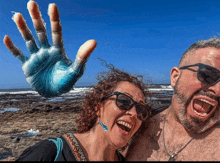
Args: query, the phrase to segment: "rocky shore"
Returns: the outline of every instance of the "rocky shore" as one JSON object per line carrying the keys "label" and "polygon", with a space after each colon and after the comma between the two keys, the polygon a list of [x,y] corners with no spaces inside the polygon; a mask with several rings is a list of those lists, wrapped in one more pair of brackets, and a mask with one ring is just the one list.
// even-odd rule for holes
{"label": "rocky shore", "polygon": [[[54,101],[43,100],[39,97],[41,96],[33,97],[27,94],[17,95],[5,94],[7,95],[1,95],[0,97],[2,101],[6,101],[0,103],[0,112],[4,108],[20,108],[20,110],[12,112],[8,111],[0,114],[0,161],[6,161],[15,160],[26,148],[35,144],[41,140],[53,137],[58,137],[65,133],[75,131],[75,120],[78,115],[79,110],[79,106],[82,104],[83,100],[82,98],[71,99],[63,101],[54,102]],[[28,135],[28,129],[39,130],[39,134],[32,136]]]}

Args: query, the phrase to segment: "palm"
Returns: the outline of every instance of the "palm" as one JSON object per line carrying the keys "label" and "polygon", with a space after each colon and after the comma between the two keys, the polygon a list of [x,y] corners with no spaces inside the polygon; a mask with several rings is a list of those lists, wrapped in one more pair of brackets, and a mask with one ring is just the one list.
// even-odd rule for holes
{"label": "palm", "polygon": [[62,93],[69,91],[76,81],[80,78],[83,73],[85,63],[79,66],[76,62],[73,65],[71,62],[64,53],[61,52],[61,50],[56,48],[51,47],[47,49],[40,49],[37,53],[33,54],[32,55],[23,65],[22,68],[24,73],[27,78],[27,82],[40,94],[46,97],[49,97],[56,96]]}
{"label": "palm", "polygon": [[63,46],[61,28],[59,21],[59,15],[58,10],[55,4],[49,8],[49,14],[51,22],[53,45],[54,46],[50,46],[46,35],[46,30],[43,24],[43,22],[40,16],[40,12],[37,5],[33,0],[28,3],[28,9],[32,18],[36,30],[40,48],[36,44],[32,34],[26,25],[25,21],[22,15],[18,13],[14,16],[14,20],[26,42],[27,47],[30,53],[30,58],[26,57],[12,42],[8,36],[5,37],[4,42],[8,48],[19,60],[22,64],[22,69],[27,79],[27,82],[40,94],[45,97],[53,97],[69,91],[75,83],[82,75],[84,71],[85,64],[88,58],[91,53],[95,48],[96,42],[93,40],[88,41],[81,46],[79,50],[76,58],[74,62],[72,63],[65,53]]}

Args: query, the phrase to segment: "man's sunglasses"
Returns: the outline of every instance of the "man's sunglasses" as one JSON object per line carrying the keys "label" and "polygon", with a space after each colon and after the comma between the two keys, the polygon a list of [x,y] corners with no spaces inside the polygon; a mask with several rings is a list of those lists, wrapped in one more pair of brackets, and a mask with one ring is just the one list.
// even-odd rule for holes
{"label": "man's sunglasses", "polygon": [[108,98],[114,95],[116,95],[116,103],[117,107],[121,109],[122,110],[128,111],[129,110],[135,105],[138,119],[142,120],[140,121],[145,121],[149,116],[150,118],[151,112],[151,111],[149,107],[147,105],[141,104],[133,100],[132,98],[125,94],[119,92],[115,92],[113,93],[108,95],[102,98],[102,102],[103,101]]}
{"label": "man's sunglasses", "polygon": [[197,63],[197,64],[185,66],[178,68],[181,69],[186,69],[190,67],[198,66],[200,68],[197,71],[197,77],[199,81],[205,84],[212,85],[213,85],[220,81],[220,71],[217,69],[211,66],[200,63]]}

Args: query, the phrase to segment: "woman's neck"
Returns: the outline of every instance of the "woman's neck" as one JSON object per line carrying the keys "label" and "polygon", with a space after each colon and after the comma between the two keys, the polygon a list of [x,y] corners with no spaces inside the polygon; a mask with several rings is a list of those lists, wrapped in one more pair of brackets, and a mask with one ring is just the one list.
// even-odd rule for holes
{"label": "woman's neck", "polygon": [[78,140],[81,146],[85,156],[86,157],[88,161],[117,161],[118,159],[118,157],[116,153],[116,148],[109,144],[108,141],[104,135],[105,134],[101,134],[104,132],[103,130],[99,131],[99,129],[97,129],[95,130],[94,128],[89,131],[84,133],[77,133],[73,135],[78,139]]}

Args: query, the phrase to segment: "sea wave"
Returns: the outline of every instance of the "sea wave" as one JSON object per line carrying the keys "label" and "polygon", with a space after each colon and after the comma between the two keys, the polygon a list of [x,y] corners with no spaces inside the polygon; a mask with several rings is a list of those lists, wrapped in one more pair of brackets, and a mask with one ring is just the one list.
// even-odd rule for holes
{"label": "sea wave", "polygon": [[[57,102],[62,102],[70,100],[82,100],[86,93],[91,91],[94,89],[91,87],[78,87],[73,89],[68,92],[61,95],[61,96],[50,98],[46,98],[39,95],[36,91],[32,90],[23,89],[17,90],[13,90],[1,91],[0,89],[0,94],[1,98],[0,99],[0,103],[2,107],[0,107],[1,112],[0,113],[2,113],[6,111],[17,111],[10,108],[5,108],[5,106],[9,107],[13,105],[13,106],[17,106],[17,104],[22,103],[25,101],[29,101],[31,103],[35,103],[46,104],[52,102],[52,103]],[[158,102],[162,105],[168,104],[172,101],[171,100],[173,93],[173,88],[169,85],[151,85],[153,86],[149,86],[149,90],[152,94],[151,99]]]}
{"label": "sea wave", "polygon": [[[6,91],[2,90],[0,91],[0,95],[7,94],[37,94],[35,95],[39,94],[35,91],[33,90],[27,90],[23,89],[25,90],[20,89],[19,91],[15,89],[13,89]],[[89,87],[81,87],[79,88],[75,88],[71,90],[67,93],[64,94],[73,94],[77,93],[91,90],[91,88]]]}
{"label": "sea wave", "polygon": [[[0,95],[5,94],[31,94],[35,95],[34,94],[38,95],[39,94],[35,91],[31,89],[8,89],[6,90],[0,90]],[[173,89],[171,85],[151,85],[147,88],[151,91],[172,91]],[[62,95],[74,94],[79,93],[83,93],[89,91],[93,90],[92,89],[92,87],[76,87],[78,88],[74,88],[68,92]]]}

